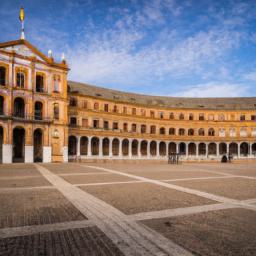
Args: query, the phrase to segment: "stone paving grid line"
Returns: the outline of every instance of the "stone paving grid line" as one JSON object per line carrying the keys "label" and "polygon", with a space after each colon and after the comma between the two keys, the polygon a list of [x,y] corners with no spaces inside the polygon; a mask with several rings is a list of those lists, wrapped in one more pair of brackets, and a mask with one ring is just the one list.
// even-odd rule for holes
{"label": "stone paving grid line", "polygon": [[161,235],[143,225],[139,224],[135,221],[131,220],[125,215],[118,210],[111,206],[76,187],[67,182],[63,179],[52,173],[44,167],[36,165],[37,168],[42,175],[51,183],[81,212],[94,222],[97,227],[110,238],[125,255],[178,255],[176,256],[185,255],[192,255],[192,254]]}
{"label": "stone paving grid line", "polygon": [[0,239],[1,239],[20,236],[28,236],[39,233],[45,232],[58,231],[77,228],[84,228],[88,227],[95,226],[92,221],[88,220],[84,220],[80,221],[73,221],[65,222],[50,224],[39,225],[25,226],[8,228],[4,228],[0,229]]}
{"label": "stone paving grid line", "polygon": [[106,168],[93,166],[85,165],[81,165],[81,166],[98,169],[98,170],[102,170],[108,172],[125,176],[129,177],[134,179],[143,181],[158,185],[169,188],[179,191],[199,196],[212,200],[223,203],[227,203],[239,206],[243,208],[250,209],[256,211],[256,207],[252,205],[245,202],[217,195],[193,189],[186,188],[178,185],[170,184],[157,180],[155,180],[139,176],[118,171]]}

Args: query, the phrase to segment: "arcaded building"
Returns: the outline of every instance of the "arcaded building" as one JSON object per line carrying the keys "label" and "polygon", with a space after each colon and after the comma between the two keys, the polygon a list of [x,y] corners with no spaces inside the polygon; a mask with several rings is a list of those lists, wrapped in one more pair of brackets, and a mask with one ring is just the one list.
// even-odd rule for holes
{"label": "arcaded building", "polygon": [[56,63],[50,51],[46,56],[24,39],[0,44],[0,159],[2,163],[23,162],[56,162],[96,160],[105,159],[121,160],[125,159],[164,160],[172,153],[179,153],[183,159],[200,160],[220,159],[224,155],[231,155],[235,158],[256,158],[256,97],[252,98],[184,98],[151,96],[122,92],[74,82],[67,80],[69,68],[63,56],[61,63]]}

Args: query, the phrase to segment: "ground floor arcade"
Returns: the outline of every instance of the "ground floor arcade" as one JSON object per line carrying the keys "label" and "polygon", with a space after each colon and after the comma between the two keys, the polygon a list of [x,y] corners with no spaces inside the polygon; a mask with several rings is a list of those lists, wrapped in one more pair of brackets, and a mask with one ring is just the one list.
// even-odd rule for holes
{"label": "ground floor arcade", "polygon": [[68,142],[68,154],[70,160],[74,159],[99,158],[126,159],[156,159],[167,158],[168,155],[172,153],[179,153],[183,159],[217,159],[224,155],[230,154],[235,158],[256,158],[256,142],[245,141],[233,142],[208,142],[200,141],[196,142],[186,141],[168,141],[146,140],[142,139],[97,137],[95,136],[90,137],[88,136],[78,136],[70,135]]}

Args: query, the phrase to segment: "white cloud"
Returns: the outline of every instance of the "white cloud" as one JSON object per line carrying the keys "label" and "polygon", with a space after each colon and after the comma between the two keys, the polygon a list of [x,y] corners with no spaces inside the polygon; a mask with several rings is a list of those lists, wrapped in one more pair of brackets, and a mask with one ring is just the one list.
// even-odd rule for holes
{"label": "white cloud", "polygon": [[186,87],[186,90],[180,92],[175,95],[175,96],[184,97],[239,97],[248,96],[249,88],[248,86],[241,84],[234,84],[214,82],[210,82],[205,84],[200,84]]}

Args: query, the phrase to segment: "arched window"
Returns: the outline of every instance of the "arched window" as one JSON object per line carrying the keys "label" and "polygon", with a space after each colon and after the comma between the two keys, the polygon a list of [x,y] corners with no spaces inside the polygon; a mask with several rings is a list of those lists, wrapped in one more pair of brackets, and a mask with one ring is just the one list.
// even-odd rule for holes
{"label": "arched window", "polygon": [[146,125],[141,125],[141,133],[146,133]]}
{"label": "arched window", "polygon": [[205,132],[203,128],[200,128],[198,131],[198,135],[200,136],[204,136],[205,134]]}
{"label": "arched window", "polygon": [[59,120],[59,104],[58,103],[54,103],[54,119]]}
{"label": "arched window", "polygon": [[36,92],[43,92],[44,90],[44,79],[43,75],[38,75],[37,73],[36,78]]}
{"label": "arched window", "polygon": [[194,116],[191,112],[189,115],[189,120],[194,120]]}
{"label": "arched window", "polygon": [[169,119],[173,120],[175,117],[174,118],[174,113],[172,112],[170,113],[169,114]]}
{"label": "arched window", "polygon": [[24,118],[25,116],[25,104],[23,99],[21,98],[16,98],[14,101],[14,115],[15,117],[19,117]]}
{"label": "arched window", "polygon": [[175,128],[169,128],[169,135],[175,135]]}
{"label": "arched window", "polygon": [[54,81],[54,90],[52,90],[56,93],[58,93],[60,90],[60,76],[56,75],[55,74],[53,79]]}
{"label": "arched window", "polygon": [[137,130],[136,124],[132,124],[132,132],[136,132]]}
{"label": "arched window", "polygon": [[182,113],[180,113],[179,118],[179,120],[184,120],[184,114]]}
{"label": "arched window", "polygon": [[96,102],[94,104],[94,110],[99,110],[99,104],[100,103]]}
{"label": "arched window", "polygon": [[128,124],[127,123],[123,123],[123,131],[126,132],[128,131]]}
{"label": "arched window", "polygon": [[70,100],[70,106],[74,107],[77,106],[77,100],[75,98],[71,97]]}
{"label": "arched window", "polygon": [[194,134],[194,129],[189,129],[188,131],[188,135],[191,136],[195,135]]}
{"label": "arched window", "polygon": [[179,135],[181,136],[185,135],[185,129],[181,128],[179,130]]}
{"label": "arched window", "polygon": [[6,68],[4,67],[0,67],[0,84],[1,86],[5,86],[6,84]]}
{"label": "arched window", "polygon": [[150,134],[155,134],[156,132],[156,126],[152,125],[150,128]]}
{"label": "arched window", "polygon": [[35,102],[35,106],[34,115],[35,120],[42,120],[43,116],[43,104],[40,102]]}
{"label": "arched window", "polygon": [[113,112],[115,113],[119,112],[118,111],[117,105],[114,105],[113,108]]}
{"label": "arched window", "polygon": [[224,121],[225,119],[225,118],[224,114],[219,114],[218,119],[220,121]]}
{"label": "arched window", "polygon": [[212,128],[211,127],[208,131],[208,136],[215,136],[215,130]]}
{"label": "arched window", "polygon": [[17,71],[16,78],[16,86],[20,88],[24,88],[25,86],[25,73],[21,71],[19,71],[18,73]]}
{"label": "arched window", "polygon": [[165,135],[165,128],[163,127],[161,127],[159,131],[160,135]]}

